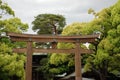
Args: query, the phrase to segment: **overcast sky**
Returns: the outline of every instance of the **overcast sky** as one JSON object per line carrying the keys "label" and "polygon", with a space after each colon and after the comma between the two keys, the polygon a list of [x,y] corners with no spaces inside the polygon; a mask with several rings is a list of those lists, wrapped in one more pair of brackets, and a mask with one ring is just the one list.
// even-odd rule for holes
{"label": "overcast sky", "polygon": [[35,19],[33,18],[39,14],[46,13],[59,14],[63,15],[66,19],[67,24],[69,24],[75,22],[86,22],[90,21],[93,17],[93,16],[87,13],[89,8],[91,8],[95,10],[96,12],[102,10],[102,9],[110,6],[117,2],[117,0],[3,0],[8,3],[8,4],[15,12],[16,17],[19,17],[22,21],[23,22],[28,23],[30,28],[28,32],[28,33],[32,33],[31,26],[31,22]]}

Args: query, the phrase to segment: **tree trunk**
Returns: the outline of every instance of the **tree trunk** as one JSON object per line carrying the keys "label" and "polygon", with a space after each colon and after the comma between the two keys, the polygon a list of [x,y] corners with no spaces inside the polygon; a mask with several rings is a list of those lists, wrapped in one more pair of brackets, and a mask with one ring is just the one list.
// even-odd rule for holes
{"label": "tree trunk", "polygon": [[108,65],[107,66],[108,62],[107,60],[104,60],[101,65],[103,66],[98,68],[101,70],[99,70],[100,74],[100,80],[108,80],[106,79],[107,75],[107,71]]}
{"label": "tree trunk", "polygon": [[100,80],[107,80],[105,75],[101,74],[100,75]]}

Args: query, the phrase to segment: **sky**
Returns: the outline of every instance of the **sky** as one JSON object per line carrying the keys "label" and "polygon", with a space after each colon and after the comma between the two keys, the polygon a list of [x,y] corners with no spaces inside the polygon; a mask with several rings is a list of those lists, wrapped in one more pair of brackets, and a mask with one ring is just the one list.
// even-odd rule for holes
{"label": "sky", "polygon": [[21,22],[28,23],[29,25],[29,29],[27,33],[34,34],[34,33],[31,28],[32,28],[31,22],[34,21],[34,17],[38,15],[39,14],[51,13],[52,14],[58,14],[63,15],[66,19],[66,21],[67,25],[72,23],[75,22],[87,22],[93,19],[93,15],[92,14],[88,14],[88,10],[91,8],[95,10],[97,12],[114,4],[118,1],[116,0],[2,0],[4,1],[8,3],[8,4],[15,12],[16,17],[20,18],[23,21]]}

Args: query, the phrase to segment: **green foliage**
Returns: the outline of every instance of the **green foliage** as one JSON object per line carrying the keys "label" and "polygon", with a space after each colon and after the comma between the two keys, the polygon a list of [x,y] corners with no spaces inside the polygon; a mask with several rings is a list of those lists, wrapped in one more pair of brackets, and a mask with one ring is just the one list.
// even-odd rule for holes
{"label": "green foliage", "polygon": [[0,47],[0,51],[1,55],[3,53],[8,53],[12,52],[11,48],[7,47],[9,46],[4,43],[1,43],[0,41],[1,46],[0,44],[1,49]]}
{"label": "green foliage", "polygon": [[[55,74],[67,72],[72,72],[70,71],[69,71],[72,66],[73,68],[74,62],[74,60],[73,55],[63,54],[64,53],[60,54],[57,54],[55,53],[51,55],[50,58],[50,62],[51,68],[49,70],[50,72]],[[72,71],[74,70],[72,69],[71,69]]]}
{"label": "green foliage", "polygon": [[88,10],[88,14],[92,14],[96,16],[96,12],[91,8]]}
{"label": "green foliage", "polygon": [[85,64],[84,68],[84,72],[91,71],[92,65],[91,64],[92,60],[93,60],[95,59],[91,56],[89,56],[86,60],[87,63]]}
{"label": "green foliage", "polygon": [[67,55],[63,54],[62,55],[60,54],[54,54],[52,55],[51,55],[50,59],[50,63],[55,65],[58,66],[59,64],[63,64],[62,63],[67,61],[67,57],[66,59]]}
{"label": "green foliage", "polygon": [[1,20],[0,21],[0,26],[1,24],[0,29],[0,33],[5,32],[14,32],[19,33],[27,31],[28,25],[21,22],[22,21],[18,18],[9,18],[11,19]]}
{"label": "green foliage", "polygon": [[67,25],[64,29],[62,33],[62,35],[81,35],[85,33],[81,33],[84,31],[82,31],[83,27],[87,24],[85,23],[74,23],[70,25]]}
{"label": "green foliage", "polygon": [[[21,42],[17,43],[14,43],[10,41],[9,37],[8,37],[5,35],[2,34],[9,32],[21,33],[27,31],[28,25],[24,23],[22,23],[20,19],[15,17],[11,18],[9,18],[3,19],[3,17],[7,15],[7,16],[10,15],[10,16],[13,15],[14,17],[14,11],[6,4],[8,3],[4,3],[0,0],[0,12],[1,10],[0,17],[0,80],[11,80],[14,75],[15,77],[19,79],[16,80],[24,80],[24,75],[25,77],[24,70],[25,56],[22,54],[18,55],[18,54],[12,52],[12,48],[14,47],[18,47],[24,46],[24,43],[19,43]],[[20,44],[20,46],[18,45]]]}
{"label": "green foliage", "polygon": [[[101,38],[99,41],[99,43],[96,49],[96,55],[94,55],[90,62],[85,61],[87,62],[85,66],[85,70],[93,70],[93,68],[101,74],[99,75],[104,75],[104,77],[109,76],[109,75],[105,73],[111,73],[117,76],[120,72],[120,66],[119,62],[120,58],[119,59],[120,47],[120,38],[119,33],[120,27],[119,29],[120,19],[119,20],[120,13],[119,15],[120,11],[120,0],[118,0],[118,2],[114,5],[108,8],[104,9],[98,13],[97,18],[94,19],[96,25],[98,22],[100,26],[101,24],[101,27],[99,31],[102,33]],[[103,79],[102,77],[101,80]],[[89,57],[88,58],[89,60]]]}
{"label": "green foliage", "polygon": [[8,3],[3,3],[2,0],[0,0],[0,12],[1,10],[0,14],[0,18],[1,18],[5,15],[7,14],[15,16],[13,15],[15,15],[13,10],[6,4]]}
{"label": "green foliage", "polygon": [[118,2],[114,5],[113,6],[111,10],[111,16],[112,22],[112,26],[115,28],[119,25],[120,21],[119,16],[120,18],[120,13],[119,15],[120,11],[120,7],[119,3],[120,5],[120,0],[118,0]]}
{"label": "green foliage", "polygon": [[[108,71],[116,75],[117,76],[120,72],[120,66],[118,62],[120,61],[120,54],[115,54],[114,57],[111,57],[111,61],[109,62],[109,66],[110,66],[112,67],[108,67]],[[112,64],[111,65],[111,63],[112,63]]]}
{"label": "green foliage", "polygon": [[[16,76],[20,78],[22,79],[20,80],[24,80],[24,68],[25,56],[23,55],[19,55],[15,53],[12,53],[12,49],[6,44],[4,43],[0,43],[1,44],[0,47],[0,62],[1,60],[0,65],[0,69],[1,67],[0,72],[2,72],[2,74],[0,74],[0,76],[4,75],[4,77],[7,77],[6,80],[10,79],[10,76]],[[0,78],[1,80],[3,77]]]}
{"label": "green foliage", "polygon": [[32,22],[33,26],[32,28],[35,32],[36,30],[38,34],[60,34],[62,30],[65,25],[66,24],[65,19],[62,15],[48,14],[39,14],[39,15],[34,18],[36,19]]}
{"label": "green foliage", "polygon": [[58,43],[57,46],[58,49],[68,49],[75,48],[75,45],[71,43]]}

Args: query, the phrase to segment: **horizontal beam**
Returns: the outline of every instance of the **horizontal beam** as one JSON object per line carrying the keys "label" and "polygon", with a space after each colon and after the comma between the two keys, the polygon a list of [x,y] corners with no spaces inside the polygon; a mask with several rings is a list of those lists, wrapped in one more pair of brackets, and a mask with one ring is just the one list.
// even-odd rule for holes
{"label": "horizontal beam", "polygon": [[41,38],[43,39],[33,38],[21,38],[11,37],[11,40],[14,41],[22,41],[26,42],[30,41],[35,42],[62,42],[73,43],[78,41],[79,40],[80,43],[86,43],[86,42],[90,43],[95,42],[95,39],[93,38],[83,39],[49,39],[51,38],[47,39],[45,39]]}
{"label": "horizontal beam", "polygon": [[[33,48],[33,53],[75,53],[76,49],[45,49]],[[25,48],[14,48],[13,51],[17,53],[26,53],[27,51],[27,49]],[[93,51],[88,49],[82,49],[81,47],[80,52],[81,54],[88,53],[93,53]]]}
{"label": "horizontal beam", "polygon": [[67,36],[53,35],[39,35],[27,34],[23,34],[11,33],[6,34],[11,38],[12,41],[28,41],[43,42],[76,42],[76,40],[80,40],[82,42],[95,42],[95,39],[98,38],[99,35],[81,35],[71,36]]}
{"label": "horizontal beam", "polygon": [[88,38],[98,38],[99,35],[98,34],[96,35],[80,35],[68,36],[54,35],[41,35],[29,34],[25,34],[11,33],[7,33],[8,36],[16,37],[20,37],[33,38],[45,38],[58,39],[72,39],[81,38],[79,39]]}

